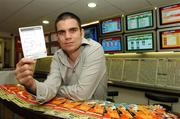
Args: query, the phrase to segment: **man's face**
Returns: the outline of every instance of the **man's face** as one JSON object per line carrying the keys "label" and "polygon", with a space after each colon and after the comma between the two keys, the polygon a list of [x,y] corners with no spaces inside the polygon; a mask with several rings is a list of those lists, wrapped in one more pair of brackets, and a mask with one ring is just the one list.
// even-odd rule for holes
{"label": "man's face", "polygon": [[78,23],[75,19],[69,18],[68,19],[62,20],[58,22],[56,28],[57,26],[57,31],[58,41],[60,45],[60,46],[65,52],[69,54],[70,53],[72,53],[78,50],[81,44],[82,38],[84,34],[84,31],[79,29]]}

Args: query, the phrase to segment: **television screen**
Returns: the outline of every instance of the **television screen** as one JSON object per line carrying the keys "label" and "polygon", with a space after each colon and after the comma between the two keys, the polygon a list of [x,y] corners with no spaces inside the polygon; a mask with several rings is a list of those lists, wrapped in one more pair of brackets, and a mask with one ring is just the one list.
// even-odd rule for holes
{"label": "television screen", "polygon": [[180,3],[176,3],[178,4],[175,4],[167,6],[160,7],[158,11],[159,15],[158,13],[159,19],[158,19],[159,21],[159,25],[157,26],[161,27],[165,26],[169,26],[173,25],[176,26],[176,24],[180,24]]}
{"label": "television screen", "polygon": [[155,51],[155,44],[154,46],[155,41],[155,37],[154,34],[155,36],[154,32],[143,32],[145,33],[131,34],[127,34],[125,35],[126,49],[127,53],[128,51],[137,52],[151,51]]}
{"label": "television screen", "polygon": [[131,31],[135,31],[133,30],[139,31],[137,30],[151,29],[155,28],[155,19],[154,21],[155,17],[154,19],[155,15],[153,14],[155,14],[153,10],[147,10],[149,11],[145,11],[132,14],[126,15],[126,28],[125,30],[126,32]]}
{"label": "television screen", "polygon": [[160,48],[158,49],[163,50],[163,49],[166,50],[172,50],[177,51],[175,50],[180,50],[180,28],[169,28],[171,29],[166,29],[160,30],[158,31],[159,41]]}
{"label": "television screen", "polygon": [[98,25],[96,24],[92,24],[94,25],[88,25],[90,26],[83,27],[84,31],[85,32],[84,37],[88,39],[89,38],[90,38],[98,42]]}
{"label": "television screen", "polygon": [[101,35],[110,34],[111,33],[115,33],[122,32],[122,28],[121,21],[122,23],[121,17],[115,17],[117,18],[113,18],[101,21],[100,23],[101,29]]}
{"label": "television screen", "polygon": [[117,52],[121,52],[122,50],[122,39],[121,38],[123,37],[118,36],[120,37],[114,37],[104,38],[100,41],[102,41],[102,46],[105,52],[112,52],[110,53]]}
{"label": "television screen", "polygon": [[162,24],[168,24],[180,22],[180,3],[178,4],[177,4],[165,7],[160,8],[162,20]]}

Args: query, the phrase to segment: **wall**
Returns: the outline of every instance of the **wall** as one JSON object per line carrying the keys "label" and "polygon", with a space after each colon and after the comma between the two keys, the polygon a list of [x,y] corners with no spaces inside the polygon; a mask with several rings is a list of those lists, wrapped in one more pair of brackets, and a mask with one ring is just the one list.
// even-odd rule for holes
{"label": "wall", "polygon": [[[0,56],[4,57],[1,59],[3,59],[2,63],[3,61],[3,67],[6,61],[7,63],[5,64],[9,66],[7,67],[15,67],[14,61],[15,53],[15,49],[14,51],[15,47],[15,43],[13,35],[9,33],[4,32],[0,32],[0,40],[3,44],[3,48],[1,49],[3,49],[2,53],[4,53]],[[8,54],[3,54],[6,53]]]}
{"label": "wall", "polygon": [[0,66],[1,64],[0,68],[3,67],[4,61],[4,40],[0,38],[0,64],[1,62]]}
{"label": "wall", "polygon": [[15,50],[15,44],[14,46],[15,40],[12,38],[6,38],[4,39],[5,47],[5,60],[8,60],[6,61],[5,61],[8,68],[9,67],[14,67],[15,66],[14,62],[15,52],[14,48]]}
{"label": "wall", "polygon": [[2,53],[2,42],[0,42],[0,63],[2,59],[1,60],[2,55],[1,57]]}

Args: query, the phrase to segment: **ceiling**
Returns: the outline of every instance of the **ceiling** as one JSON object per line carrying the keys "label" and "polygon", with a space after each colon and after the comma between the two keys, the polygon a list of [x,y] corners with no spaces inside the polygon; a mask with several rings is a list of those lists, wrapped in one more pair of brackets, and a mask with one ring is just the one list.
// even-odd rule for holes
{"label": "ceiling", "polygon": [[[139,10],[143,9],[147,9],[160,6],[179,2],[180,0],[0,0],[0,32],[6,32],[15,34],[18,33],[18,28],[20,27],[36,25],[42,25],[41,21],[44,19],[48,19],[51,23],[48,25],[43,25],[44,31],[46,32],[50,32],[54,31],[54,22],[57,16],[61,13],[65,11],[73,12],[74,13],[78,15],[81,19],[83,24],[105,18],[113,16],[125,14]],[[94,8],[88,8],[87,5],[88,2],[96,2],[97,6]]]}

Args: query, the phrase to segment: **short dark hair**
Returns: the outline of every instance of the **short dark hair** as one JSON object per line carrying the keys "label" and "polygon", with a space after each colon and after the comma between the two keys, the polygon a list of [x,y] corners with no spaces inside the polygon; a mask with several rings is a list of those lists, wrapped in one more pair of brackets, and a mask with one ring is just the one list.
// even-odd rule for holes
{"label": "short dark hair", "polygon": [[57,32],[57,23],[62,20],[65,20],[69,18],[75,19],[78,23],[79,28],[81,29],[81,21],[79,17],[73,13],[69,12],[63,12],[65,13],[61,13],[56,19],[55,24],[55,29]]}

